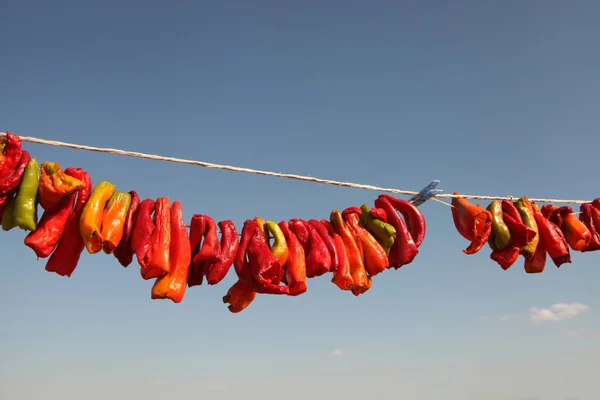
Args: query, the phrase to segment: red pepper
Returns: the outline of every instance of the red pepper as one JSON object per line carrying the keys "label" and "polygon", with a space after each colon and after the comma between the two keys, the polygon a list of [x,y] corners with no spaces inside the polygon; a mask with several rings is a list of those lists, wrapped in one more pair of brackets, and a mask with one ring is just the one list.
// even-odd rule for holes
{"label": "red pepper", "polygon": [[540,240],[536,249],[536,251],[532,257],[525,259],[525,272],[530,274],[539,273],[543,272],[546,262],[546,255],[547,251],[544,245],[544,241]]}
{"label": "red pepper", "polygon": [[344,218],[345,219],[348,215],[353,214],[361,214],[362,212],[362,210],[358,207],[356,206],[352,206],[347,208],[342,211],[342,215]]}
{"label": "red pepper", "polygon": [[140,199],[136,191],[133,190],[128,193],[131,195],[131,203],[127,214],[123,231],[123,237],[121,241],[114,252],[116,258],[123,267],[127,267],[133,260],[133,249],[131,243],[134,217],[140,205]]}
{"label": "red pepper", "polygon": [[509,245],[508,247],[501,249],[497,249],[493,251],[490,256],[491,259],[499,264],[503,270],[506,270],[512,266],[516,261],[520,253],[521,249],[515,246]]}
{"label": "red pepper", "polygon": [[291,219],[288,224],[290,229],[296,236],[303,248],[306,254],[308,255],[310,248],[310,234],[305,221],[300,219]]}
{"label": "red pepper", "polygon": [[[426,235],[426,224],[424,216],[416,206],[408,201],[383,194],[378,197],[380,198],[384,198],[388,200],[394,209],[399,211],[405,219],[407,228],[411,235],[416,246],[419,247],[422,243]],[[387,210],[385,214],[389,217]]]}
{"label": "red pepper", "polygon": [[543,242],[546,250],[557,267],[560,267],[562,264],[571,262],[571,258],[565,237],[559,227],[552,222],[545,218],[537,206],[538,205],[534,205],[534,217],[539,229],[540,237],[540,242]]}
{"label": "red pepper", "polygon": [[194,256],[193,263],[197,264],[201,261],[215,262],[219,260],[220,256],[220,245],[217,233],[217,228],[214,220],[209,215],[201,215],[201,217],[204,221],[203,226],[204,226],[204,230],[203,234],[204,238],[200,251]]}
{"label": "red pepper", "polygon": [[[599,232],[594,219],[600,221],[600,210],[596,209],[590,203],[586,203],[581,205],[580,210],[580,219],[583,224],[587,227],[590,232],[591,238],[590,242],[587,247],[583,250],[584,252],[595,251],[600,250],[600,232]],[[594,218],[595,214],[597,216]]]}
{"label": "red pepper", "polygon": [[155,208],[155,202],[151,199],[145,199],[140,204],[133,220],[133,229],[131,233],[131,246],[134,253],[141,268],[148,268],[149,265],[152,258],[152,245],[151,240],[155,225],[153,217],[153,213]]}
{"label": "red pepper", "polygon": [[370,211],[370,213],[373,218],[380,220],[383,222],[387,222],[387,215],[385,211],[383,209],[374,207]]}
{"label": "red pepper", "polygon": [[330,271],[331,269],[331,259],[329,251],[324,241],[321,237],[316,229],[310,224],[304,221],[304,223],[309,233],[309,250],[306,256],[306,269],[308,278],[318,277]]}
{"label": "red pepper", "polygon": [[23,155],[22,148],[22,143],[19,136],[6,132],[4,148],[3,153],[3,164],[0,170],[0,180],[1,180],[11,175],[20,163],[20,161]]}
{"label": "red pepper", "polygon": [[[452,214],[455,226],[460,235],[471,242],[467,249],[462,251],[466,254],[476,254],[487,242],[491,233],[492,225],[492,217],[490,212],[478,205],[474,205],[464,198],[452,198]],[[456,192],[453,194],[457,195],[460,193]]]}
{"label": "red pepper", "polygon": [[278,224],[285,238],[288,248],[288,255],[285,267],[285,276],[290,296],[296,296],[305,293],[307,289],[306,282],[306,262],[304,250],[297,238],[291,231],[285,221],[282,221]]}
{"label": "red pepper", "polygon": [[562,230],[569,245],[574,251],[584,251],[588,246],[592,239],[591,233],[583,222],[582,222],[574,215],[571,207],[563,206],[554,210],[550,219],[552,220],[552,216],[556,218],[560,225],[557,224]]}
{"label": "red pepper", "polygon": [[71,194],[62,200],[56,205],[50,209],[45,211],[41,219],[37,225],[36,230],[29,233],[25,240],[25,245],[33,249],[38,258],[46,258],[53,252],[61,237],[65,229],[73,208],[76,198],[76,194]]}
{"label": "red pepper", "polygon": [[188,279],[188,286],[190,287],[202,285],[204,277],[206,274],[206,263],[200,262],[196,265],[193,260],[200,251],[202,240],[205,230],[205,220],[201,214],[193,214],[190,224],[190,240],[192,252],[192,259]]}
{"label": "red pepper", "polygon": [[391,248],[388,256],[390,267],[397,269],[412,262],[418,253],[419,251],[417,246],[405,223],[395,210],[389,200],[384,197],[380,197],[375,200],[375,206],[384,210],[388,219],[388,223],[396,229],[396,238]]}
{"label": "red pepper", "polygon": [[84,183],[84,188],[77,193],[77,200],[68,220],[60,240],[54,251],[49,258],[45,268],[49,272],[54,272],[62,276],[70,277],[77,266],[81,255],[85,247],[85,244],[80,231],[80,220],[82,211],[90,196],[92,191],[92,181],[88,173],[80,168],[66,168],[65,174],[78,179]]}
{"label": "red pepper", "polygon": [[[192,264],[190,268],[190,276],[188,280],[188,285],[193,286],[202,284],[203,278],[208,272],[209,264],[215,262],[219,262],[221,252],[219,240],[217,234],[217,228],[215,222],[210,216],[197,214],[193,216],[191,225],[193,252]],[[199,244],[203,237],[204,239],[200,247]]]}
{"label": "red pepper", "polygon": [[219,261],[208,264],[206,276],[208,285],[214,285],[220,282],[226,276],[234,261],[239,245],[238,234],[234,223],[229,220],[224,221],[220,221],[218,225],[221,232],[220,253],[220,259]]}
{"label": "red pepper", "polygon": [[5,177],[0,180],[0,197],[4,196],[10,192],[18,187],[22,180],[25,170],[31,159],[31,157],[28,151],[22,151],[22,155],[20,160],[16,168],[12,172],[12,173]]}
{"label": "red pepper", "polygon": [[312,218],[308,222],[318,233],[321,238],[325,244],[328,250],[330,257],[331,261],[331,265],[330,270],[333,271],[337,270],[339,266],[339,259],[333,239],[327,230],[326,226],[321,222]]}
{"label": "red pepper", "polygon": [[239,313],[249,306],[256,297],[256,292],[253,291],[251,287],[242,281],[238,280],[228,291],[226,295],[223,298],[223,303],[230,303],[228,307],[229,311],[233,313]]}
{"label": "red pepper", "polygon": [[333,277],[330,281],[342,290],[353,291],[353,280],[351,272],[351,268],[347,250],[346,249],[344,242],[341,236],[335,232],[333,225],[329,221],[321,220],[321,222],[326,228],[329,234],[333,239],[339,259],[338,268],[333,271]]}
{"label": "red pepper", "polygon": [[170,272],[170,251],[171,229],[171,212],[170,199],[166,197],[157,198],[155,205],[155,225],[151,239],[151,259],[147,266],[141,268],[141,272],[142,278],[146,280],[159,277]]}
{"label": "red pepper", "polygon": [[360,225],[360,220],[359,213],[348,213],[345,219],[345,221],[350,229],[356,237],[358,237],[362,244],[365,270],[371,278],[389,267],[389,261],[386,253],[384,249],[370,233]]}

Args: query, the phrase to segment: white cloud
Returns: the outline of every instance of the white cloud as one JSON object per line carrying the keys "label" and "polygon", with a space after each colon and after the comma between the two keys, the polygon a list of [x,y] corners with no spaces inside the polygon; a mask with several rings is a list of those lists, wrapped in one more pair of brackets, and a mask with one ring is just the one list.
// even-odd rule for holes
{"label": "white cloud", "polygon": [[557,303],[546,309],[539,309],[534,307],[530,309],[530,321],[535,323],[547,321],[560,321],[568,319],[574,318],[590,308],[586,305],[581,303]]}
{"label": "white cloud", "polygon": [[344,355],[344,351],[340,349],[338,349],[334,350],[331,354],[331,355],[339,357]]}

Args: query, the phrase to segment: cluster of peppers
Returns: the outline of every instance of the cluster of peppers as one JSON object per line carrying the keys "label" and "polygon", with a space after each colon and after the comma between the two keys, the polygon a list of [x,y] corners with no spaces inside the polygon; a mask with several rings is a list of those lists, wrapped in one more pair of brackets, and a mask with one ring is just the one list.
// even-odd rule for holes
{"label": "cluster of peppers", "polygon": [[570,250],[585,252],[600,250],[600,198],[580,206],[579,219],[571,207],[563,206],[545,205],[540,208],[535,202],[531,203],[526,196],[514,201],[492,201],[486,209],[470,203],[466,198],[457,197],[452,200],[452,214],[455,226],[460,235],[471,242],[467,249],[463,250],[464,254],[475,254],[488,244],[492,251],[489,257],[506,270],[514,264],[520,255],[524,257],[524,268],[527,273],[543,273],[548,255],[558,268],[565,263],[572,263]]}
{"label": "cluster of peppers", "polygon": [[[210,285],[220,283],[233,265],[238,279],[222,299],[232,313],[242,312],[255,298],[257,293],[297,296],[307,291],[306,279],[332,273],[332,282],[341,289],[358,296],[371,288],[374,276],[389,268],[397,269],[413,261],[426,234],[425,218],[411,202],[380,194],[371,210],[368,205],[332,211],[328,220],[308,220],[294,219],[277,223],[257,217],[245,222],[240,236],[231,220],[216,222],[209,216],[198,214],[192,216],[188,233],[180,201],[171,202],[168,197],[141,200],[135,191],[119,192],[113,184],[104,180],[93,186],[89,174],[79,168],[62,169],[58,163],[44,161],[41,165],[24,150],[19,136],[8,133],[0,141],[0,215],[3,230],[8,231],[16,227],[29,232],[24,242],[40,258],[48,258],[46,270],[70,278],[83,252],[112,254],[124,268],[137,259],[143,280],[154,279],[151,299],[169,299],[176,303],[181,302],[188,287],[200,285],[205,281]],[[38,220],[38,204],[45,211]]]}

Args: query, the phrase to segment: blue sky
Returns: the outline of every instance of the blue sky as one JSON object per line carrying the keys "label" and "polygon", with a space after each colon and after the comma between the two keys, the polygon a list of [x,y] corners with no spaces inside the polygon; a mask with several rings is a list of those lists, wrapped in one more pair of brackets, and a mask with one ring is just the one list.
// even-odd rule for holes
{"label": "blue sky", "polygon": [[[3,2],[0,15],[0,129],[36,137],[413,190],[439,178],[444,191],[477,194],[588,199],[600,196],[598,165],[600,113],[600,54],[597,50],[599,3],[593,1],[455,2],[349,1],[197,1],[37,1]],[[376,278],[370,292],[356,299],[324,279],[311,280],[307,294],[296,298],[261,296],[242,314],[231,315],[220,300],[235,279],[232,273],[218,287],[192,287],[181,304],[150,300],[151,283],[142,280],[135,265],[125,270],[109,255],[84,255],[71,280],[48,274],[23,242],[24,232],[1,233],[3,289],[0,293],[0,399],[138,399],[169,396],[179,399],[305,399],[396,399],[585,400],[597,397],[600,350],[599,294],[600,254],[573,254],[573,263],[532,277],[525,274],[521,260],[505,273],[489,259],[489,249],[470,257],[460,252],[468,244],[455,232],[449,208],[431,201],[421,206],[428,222],[428,234],[414,263]],[[256,215],[271,220],[327,217],[331,209],[372,202],[378,193],[103,154],[25,144],[38,159],[86,169],[94,181],[109,180],[122,190],[135,189],[144,197],[168,196],[183,203],[186,219],[199,212],[240,224]]]}

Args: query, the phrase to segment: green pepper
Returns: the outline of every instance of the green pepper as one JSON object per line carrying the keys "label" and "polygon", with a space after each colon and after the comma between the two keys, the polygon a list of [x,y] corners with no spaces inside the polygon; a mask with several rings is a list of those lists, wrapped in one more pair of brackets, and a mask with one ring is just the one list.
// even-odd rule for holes
{"label": "green pepper", "polygon": [[33,231],[36,229],[38,217],[37,212],[37,198],[40,176],[40,171],[38,163],[35,158],[31,158],[25,169],[21,183],[20,183],[16,197],[10,202],[3,216],[2,223],[3,230],[9,230],[17,226],[23,230],[28,231]]}
{"label": "green pepper", "polygon": [[492,231],[488,243],[492,250],[500,250],[508,247],[511,241],[511,234],[508,226],[504,223],[502,207],[502,203],[494,199],[486,209],[492,214]]}
{"label": "green pepper", "polygon": [[2,217],[2,229],[5,231],[9,231],[16,226],[15,221],[14,215],[15,205],[15,200],[13,197],[7,204]]}
{"label": "green pepper", "polygon": [[526,259],[531,257],[535,254],[540,238],[538,227],[534,215],[534,211],[532,205],[527,197],[519,198],[515,204],[520,214],[524,224],[536,232],[536,236],[524,247],[522,248],[521,252]]}
{"label": "green pepper", "polygon": [[396,233],[396,229],[391,225],[373,217],[370,212],[369,208],[367,204],[363,204],[361,207],[360,219],[363,226],[371,233],[384,249],[387,255],[389,255],[390,250],[395,241]]}

